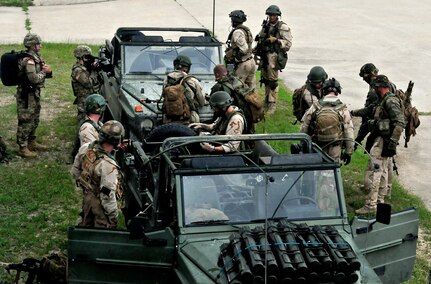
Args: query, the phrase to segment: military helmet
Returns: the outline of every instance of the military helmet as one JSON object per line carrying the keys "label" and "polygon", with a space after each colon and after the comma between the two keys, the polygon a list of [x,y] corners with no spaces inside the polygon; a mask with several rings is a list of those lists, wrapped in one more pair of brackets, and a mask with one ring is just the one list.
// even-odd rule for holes
{"label": "military helmet", "polygon": [[106,122],[105,122],[101,128],[100,131],[99,135],[99,139],[100,143],[104,143],[105,142],[109,143],[113,145],[117,145],[121,143],[123,139],[125,134],[125,130],[122,124],[119,122],[115,120],[110,120]]}
{"label": "military helmet", "polygon": [[189,57],[184,55],[178,55],[174,61],[173,60],[174,68],[176,69],[184,67],[184,66],[189,67],[192,65],[191,61]]}
{"label": "military helmet", "polygon": [[372,82],[372,86],[375,87],[390,87],[390,83],[388,77],[384,75],[377,75],[375,79]]}
{"label": "military helmet", "polygon": [[98,94],[91,94],[86,98],[85,103],[86,113],[90,113],[99,114],[103,113],[106,107],[106,102],[103,96],[102,96]]}
{"label": "military helmet", "polygon": [[324,82],[328,77],[327,73],[326,72],[323,67],[319,66],[315,66],[311,68],[309,73],[307,77],[308,81],[312,82],[313,83],[317,83]]}
{"label": "military helmet", "polygon": [[217,91],[212,94],[209,101],[210,106],[213,108],[215,107],[223,109],[229,106],[233,103],[233,99],[230,95],[230,94],[224,91]]}
{"label": "military helmet", "polygon": [[247,20],[247,17],[245,13],[241,10],[233,10],[229,15],[229,16],[233,22],[243,23],[244,22]]}
{"label": "military helmet", "polygon": [[29,33],[28,33],[24,38],[23,43],[26,48],[29,48],[35,45],[43,43],[42,42],[41,38],[37,34]]}
{"label": "military helmet", "polygon": [[359,75],[361,77],[365,77],[373,75],[375,76],[378,74],[379,70],[373,63],[367,63],[361,67]]}
{"label": "military helmet", "polygon": [[336,92],[337,94],[341,94],[341,89],[342,89],[340,84],[335,78],[331,78],[324,83],[322,87],[322,94],[325,95],[326,95],[331,92]]}
{"label": "military helmet", "polygon": [[266,10],[266,15],[274,15],[281,16],[281,11],[277,5],[270,5]]}
{"label": "military helmet", "polygon": [[80,58],[86,55],[91,55],[92,53],[92,51],[90,47],[85,45],[80,45],[74,49],[74,55],[76,58]]}

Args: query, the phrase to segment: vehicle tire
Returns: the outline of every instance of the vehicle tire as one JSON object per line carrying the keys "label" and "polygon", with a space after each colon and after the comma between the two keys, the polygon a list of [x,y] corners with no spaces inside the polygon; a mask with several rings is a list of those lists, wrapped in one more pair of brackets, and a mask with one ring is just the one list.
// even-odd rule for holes
{"label": "vehicle tire", "polygon": [[157,127],[150,132],[145,138],[143,142],[144,150],[151,152],[159,148],[160,146],[158,142],[162,142],[166,139],[172,137],[182,137],[195,136],[197,135],[196,131],[190,128],[185,125],[177,123],[168,123],[170,124],[165,124]]}

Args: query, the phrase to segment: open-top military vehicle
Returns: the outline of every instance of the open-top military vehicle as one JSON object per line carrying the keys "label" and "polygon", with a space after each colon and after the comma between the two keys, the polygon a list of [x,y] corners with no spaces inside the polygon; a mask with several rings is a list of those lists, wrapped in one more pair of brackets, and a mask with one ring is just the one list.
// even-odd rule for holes
{"label": "open-top military vehicle", "polygon": [[[173,61],[179,55],[184,55],[190,57],[192,63],[190,73],[200,80],[204,92],[209,93],[211,88],[215,83],[213,72],[214,65],[222,63],[222,44],[205,28],[168,28],[142,27],[120,27],[116,32],[112,40],[106,40],[106,44],[100,51],[100,58],[106,58],[114,66],[112,71],[102,70],[103,83],[101,93],[107,101],[108,108],[104,120],[114,119],[121,122],[125,126],[128,136],[139,140],[154,128],[162,123],[161,101],[163,85],[166,74],[174,70]],[[212,119],[212,112],[210,106],[203,106],[198,111],[202,122]]]}
{"label": "open-top military vehicle", "polygon": [[[126,197],[123,210],[128,226],[127,230],[116,230],[73,227],[69,228],[69,283],[397,283],[409,279],[414,264],[418,229],[418,212],[415,207],[393,214],[388,204],[379,205],[376,219],[355,218],[349,223],[339,165],[311,142],[308,136],[300,134],[266,134],[234,136],[195,136],[184,133],[187,137],[168,138],[161,142],[166,131],[184,126],[178,125],[163,125],[157,136],[143,142],[134,142],[120,160],[125,171],[125,185]],[[204,142],[218,144],[241,139],[241,149],[229,154],[219,155],[202,152],[199,143]],[[302,144],[303,153],[290,154],[290,145],[298,142]]]}

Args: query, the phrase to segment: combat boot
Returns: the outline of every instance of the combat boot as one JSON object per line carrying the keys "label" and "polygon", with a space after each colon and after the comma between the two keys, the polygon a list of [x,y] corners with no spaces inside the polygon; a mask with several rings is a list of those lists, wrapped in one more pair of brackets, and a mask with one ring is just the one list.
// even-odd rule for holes
{"label": "combat boot", "polygon": [[266,113],[269,115],[273,114],[275,112],[276,108],[276,104],[273,102],[269,102],[268,105],[268,111]]}
{"label": "combat boot", "polygon": [[34,140],[29,140],[28,145],[28,149],[31,151],[43,151],[47,150],[48,147],[45,145],[39,143]]}
{"label": "combat boot", "polygon": [[38,156],[37,153],[33,152],[28,149],[28,147],[20,147],[20,149],[17,154],[19,155],[17,156],[20,156],[24,158],[36,158]]}
{"label": "combat boot", "polygon": [[356,210],[355,209],[355,213],[361,215],[371,214],[375,214],[376,210],[376,207],[370,207],[366,205],[361,208]]}

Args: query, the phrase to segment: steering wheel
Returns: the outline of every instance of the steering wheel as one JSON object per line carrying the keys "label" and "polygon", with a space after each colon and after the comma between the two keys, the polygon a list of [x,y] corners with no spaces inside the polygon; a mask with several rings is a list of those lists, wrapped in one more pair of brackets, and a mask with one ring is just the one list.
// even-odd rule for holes
{"label": "steering wheel", "polygon": [[[293,206],[285,203],[296,200],[302,201],[301,200],[305,201],[309,201],[307,202],[310,203],[315,206],[318,207],[318,205],[316,201],[312,198],[307,196],[298,196],[294,197],[287,199],[282,202],[282,206]],[[301,204],[296,204],[299,205],[304,205],[300,203]]]}

